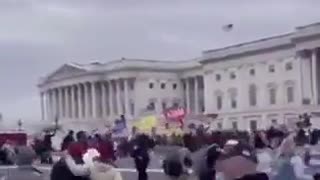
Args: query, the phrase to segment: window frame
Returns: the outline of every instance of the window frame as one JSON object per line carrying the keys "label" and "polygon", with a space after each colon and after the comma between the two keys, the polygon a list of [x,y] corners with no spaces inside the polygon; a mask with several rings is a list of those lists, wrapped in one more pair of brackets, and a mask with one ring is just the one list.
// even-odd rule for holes
{"label": "window frame", "polygon": [[216,98],[216,104],[217,110],[221,110],[223,106],[223,99],[222,95],[217,95]]}
{"label": "window frame", "polygon": [[160,89],[164,90],[165,88],[166,90],[166,83],[162,82],[160,84]]}
{"label": "window frame", "polygon": [[[277,88],[273,87],[272,87],[268,89],[269,95],[269,104],[272,105],[276,105],[277,103]],[[275,94],[272,94],[273,93]],[[273,95],[275,96],[272,96]]]}
{"label": "window frame", "polygon": [[154,87],[154,83],[153,82],[149,82],[149,89],[153,89]]}
{"label": "window frame", "polygon": [[268,72],[271,73],[275,73],[276,69],[275,71],[275,65],[273,64],[271,65],[269,65],[268,68]]}
{"label": "window frame", "polygon": [[230,79],[232,80],[236,79],[236,73],[235,72],[231,72],[230,75]]}
{"label": "window frame", "polygon": [[285,63],[285,69],[286,71],[290,71],[293,70],[293,63],[292,62],[289,62]]}
{"label": "window frame", "polygon": [[172,86],[173,90],[176,90],[178,85],[176,84],[178,83],[173,83]]}
{"label": "window frame", "polygon": [[252,67],[249,71],[249,75],[251,76],[255,76],[255,69],[253,68]]}
{"label": "window frame", "polygon": [[222,77],[221,79],[221,74],[215,74],[215,79],[217,82],[221,81]]}
{"label": "window frame", "polygon": [[[258,104],[257,95],[258,97],[257,86],[254,84],[250,84],[249,87],[249,92],[248,90],[249,98],[249,106],[252,107],[256,107]],[[252,95],[253,93],[252,94],[251,90],[254,90],[254,96]],[[252,89],[253,88],[255,89]]]}
{"label": "window frame", "polygon": [[[289,85],[291,86],[286,86],[286,94],[287,102],[288,104],[293,103],[294,103],[295,99],[295,94],[294,90],[295,90],[293,85]],[[289,94],[290,96],[289,92],[289,89],[292,89],[291,93],[292,93],[290,97]]]}

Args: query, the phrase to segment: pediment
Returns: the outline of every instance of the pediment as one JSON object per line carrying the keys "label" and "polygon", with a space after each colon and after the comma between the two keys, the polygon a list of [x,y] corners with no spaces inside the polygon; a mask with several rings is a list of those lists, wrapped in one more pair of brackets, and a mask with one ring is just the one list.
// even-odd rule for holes
{"label": "pediment", "polygon": [[86,70],[81,68],[76,67],[68,64],[66,64],[62,66],[55,71],[47,77],[47,80],[52,80],[59,79],[65,77],[71,76],[81,73],[86,72]]}

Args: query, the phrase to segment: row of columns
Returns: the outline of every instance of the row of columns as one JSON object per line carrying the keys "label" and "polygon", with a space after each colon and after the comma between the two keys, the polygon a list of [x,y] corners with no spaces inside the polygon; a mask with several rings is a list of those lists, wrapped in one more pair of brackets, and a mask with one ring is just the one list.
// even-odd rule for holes
{"label": "row of columns", "polygon": [[317,60],[317,49],[313,49],[311,54],[311,62],[312,66],[311,64],[312,70],[312,90],[314,101],[315,104],[319,104],[318,89],[318,66],[319,62]]}
{"label": "row of columns", "polygon": [[318,61],[318,50],[317,48],[315,49],[298,51],[298,55],[301,61],[300,62],[300,67],[302,95],[302,99],[311,101],[310,102],[310,103],[315,105],[319,104],[319,79],[320,73],[319,69],[320,65]]}
{"label": "row of columns", "polygon": [[183,82],[185,86],[185,101],[186,109],[188,113],[192,113],[190,112],[197,114],[201,113],[200,108],[200,104],[199,97],[201,96],[199,92],[200,86],[199,86],[201,78],[197,76],[193,77],[190,77],[183,80]]}
{"label": "row of columns", "polygon": [[63,119],[86,119],[90,118],[95,119],[100,119],[112,117],[113,118],[123,114],[129,117],[134,115],[134,110],[130,109],[130,94],[129,90],[130,82],[132,83],[132,79],[117,79],[119,80],[86,82],[72,85],[50,89],[44,92],[41,92],[41,107],[42,119],[47,119],[52,120],[56,118]]}

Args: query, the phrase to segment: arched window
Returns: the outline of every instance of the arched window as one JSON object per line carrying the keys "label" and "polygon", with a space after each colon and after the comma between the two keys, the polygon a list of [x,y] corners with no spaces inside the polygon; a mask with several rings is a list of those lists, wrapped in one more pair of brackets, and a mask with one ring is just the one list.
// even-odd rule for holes
{"label": "arched window", "polygon": [[290,103],[294,102],[294,87],[293,86],[289,86],[288,88],[287,86],[287,99],[288,103]]}
{"label": "arched window", "polygon": [[238,108],[237,107],[237,89],[235,88],[230,88],[228,91],[230,99],[230,105],[232,109]]}
{"label": "arched window", "polygon": [[220,110],[222,109],[222,102],[223,100],[221,95],[219,95],[215,98],[217,98],[217,109]]}
{"label": "arched window", "polygon": [[286,95],[287,103],[291,103],[294,102],[295,90],[294,85],[294,81],[289,81],[291,80],[285,82],[286,91]]}
{"label": "arched window", "polygon": [[270,88],[269,91],[269,97],[270,99],[269,100],[270,104],[274,105],[275,103],[276,105],[276,89],[274,88]]}
{"label": "arched window", "polygon": [[249,105],[252,106],[256,106],[257,104],[257,88],[255,84],[251,84],[250,86],[249,84],[249,93],[248,91],[249,95]]}
{"label": "arched window", "polygon": [[276,104],[277,96],[277,88],[276,84],[272,83],[270,83],[267,85],[269,96],[269,103],[272,105]]}

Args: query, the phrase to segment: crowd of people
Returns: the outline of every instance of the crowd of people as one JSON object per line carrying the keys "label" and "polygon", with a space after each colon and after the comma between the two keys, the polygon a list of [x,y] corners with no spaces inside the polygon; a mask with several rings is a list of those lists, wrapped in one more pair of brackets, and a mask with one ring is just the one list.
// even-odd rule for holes
{"label": "crowd of people", "polygon": [[[58,151],[61,158],[55,163],[51,155],[57,150],[52,148],[52,139],[57,131],[47,131],[41,140],[36,139],[31,146],[21,147],[15,147],[9,140],[0,148],[0,160],[7,164],[16,164],[20,167],[31,167],[27,170],[37,173],[33,179],[39,179],[42,173],[32,166],[34,159],[39,159],[39,163],[52,164],[52,170],[50,176],[50,180],[122,180],[121,174],[117,170],[116,159],[125,156],[129,156],[133,158],[136,170],[138,174],[138,180],[148,180],[147,170],[150,160],[150,152],[157,146],[167,147],[180,146],[181,148],[165,152],[162,169],[169,179],[176,180],[186,180],[191,177],[196,177],[200,180],[213,180],[217,179],[230,180],[260,180],[269,179],[278,180],[319,179],[319,174],[314,173],[314,177],[303,174],[303,169],[310,164],[311,158],[310,147],[317,145],[320,133],[318,129],[313,129],[308,121],[298,122],[296,130],[289,130],[284,126],[273,126],[268,129],[250,132],[233,130],[227,131],[210,131],[202,126],[192,129],[188,133],[178,134],[173,133],[169,136],[160,135],[153,131],[149,135],[138,133],[137,129],[133,129],[131,137],[114,139],[111,132],[90,134],[84,131],[75,132],[71,130],[64,138]],[[28,180],[26,177],[35,175],[32,173],[21,178]],[[16,180],[21,180],[16,175]],[[196,154],[195,158],[192,154]]]}

